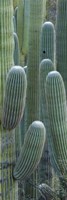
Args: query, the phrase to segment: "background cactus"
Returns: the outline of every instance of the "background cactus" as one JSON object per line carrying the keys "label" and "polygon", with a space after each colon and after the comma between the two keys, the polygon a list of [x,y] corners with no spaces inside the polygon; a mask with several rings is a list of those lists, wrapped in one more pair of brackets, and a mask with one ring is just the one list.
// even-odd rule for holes
{"label": "background cactus", "polygon": [[23,68],[19,66],[16,66],[12,67],[8,74],[6,83],[5,94],[4,102],[3,115],[3,123],[2,123],[4,128],[8,130],[14,129],[21,119],[23,114],[25,105],[26,91],[27,85],[26,76]]}
{"label": "background cactus", "polygon": [[57,8],[56,23],[56,59],[57,69],[61,74],[62,75],[65,86],[66,92],[66,96],[67,94],[67,70],[66,72],[67,68],[67,19],[66,21],[67,17],[67,1],[65,0],[64,1],[62,0],[61,1],[57,0]]}
{"label": "background cactus", "polygon": [[42,122],[38,121],[33,122],[31,125],[30,125],[26,135],[25,134],[24,144],[21,150],[21,152],[15,167],[14,171],[13,175],[14,174],[15,179],[21,179],[23,180],[27,178],[31,175],[37,166],[41,158],[45,142],[46,137],[46,133],[45,128]]}
{"label": "background cactus", "polygon": [[13,33],[14,37],[14,63],[15,65],[19,65],[20,61],[19,57],[20,57],[19,42],[18,37],[16,33],[15,32]]}

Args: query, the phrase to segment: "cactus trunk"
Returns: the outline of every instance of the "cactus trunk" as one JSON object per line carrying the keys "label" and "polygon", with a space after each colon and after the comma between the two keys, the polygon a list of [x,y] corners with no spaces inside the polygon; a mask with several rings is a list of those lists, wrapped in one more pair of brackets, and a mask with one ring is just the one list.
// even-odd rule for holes
{"label": "cactus trunk", "polygon": [[13,57],[14,48],[13,27],[13,1],[11,0],[1,0],[0,3],[0,166],[1,164],[0,171],[0,199],[6,200],[10,200],[10,199],[14,200],[18,198],[17,189],[17,183],[14,182],[12,175],[12,171],[13,165],[15,161],[15,138],[14,131],[10,132],[4,130],[1,123],[2,119],[2,112],[4,95],[5,83],[6,79],[6,75],[9,69],[14,64]]}

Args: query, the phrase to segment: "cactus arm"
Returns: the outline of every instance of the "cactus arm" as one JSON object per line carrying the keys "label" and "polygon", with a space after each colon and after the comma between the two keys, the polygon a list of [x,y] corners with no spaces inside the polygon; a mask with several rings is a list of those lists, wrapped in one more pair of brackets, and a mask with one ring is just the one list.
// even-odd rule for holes
{"label": "cactus arm", "polygon": [[46,91],[47,105],[49,118],[50,128],[50,139],[53,150],[55,153],[55,158],[58,165],[61,173],[65,180],[66,179],[67,181],[67,175],[66,171],[67,165],[67,138],[67,128],[66,123],[67,119],[67,115],[66,110],[67,112],[66,103],[66,96],[64,84],[63,80],[60,74],[61,73],[54,71],[56,72],[50,72],[47,77],[46,86]]}
{"label": "cactus arm", "polygon": [[19,66],[13,66],[10,70],[7,77],[5,92],[4,102],[3,111],[3,123],[2,123],[4,128],[8,130],[14,129],[21,119],[23,114],[25,105],[26,91],[27,85],[26,76],[23,68]]}
{"label": "cactus arm", "polygon": [[41,158],[45,142],[46,137],[46,133],[45,128],[42,122],[38,121],[33,122],[31,125],[30,125],[28,130],[25,136],[24,143],[24,145],[23,146],[19,157],[14,170],[14,177],[17,179],[21,179],[23,180],[29,177],[33,172],[36,168]]}

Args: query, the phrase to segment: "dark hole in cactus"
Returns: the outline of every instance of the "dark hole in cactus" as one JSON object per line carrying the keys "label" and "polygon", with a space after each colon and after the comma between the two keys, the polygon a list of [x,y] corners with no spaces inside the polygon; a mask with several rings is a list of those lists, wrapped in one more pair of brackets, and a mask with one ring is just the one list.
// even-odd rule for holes
{"label": "dark hole in cactus", "polygon": [[44,49],[43,53],[45,54],[46,53]]}

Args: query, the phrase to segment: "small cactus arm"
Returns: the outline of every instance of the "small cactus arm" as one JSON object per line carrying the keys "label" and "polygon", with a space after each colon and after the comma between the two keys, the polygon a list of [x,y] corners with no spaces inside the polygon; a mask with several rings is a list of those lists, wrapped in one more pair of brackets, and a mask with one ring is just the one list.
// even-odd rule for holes
{"label": "small cactus arm", "polygon": [[7,77],[5,92],[4,102],[3,111],[3,117],[2,124],[5,129],[10,130],[16,127],[16,126],[19,122],[20,121],[24,111],[25,104],[26,92],[27,84],[26,77],[24,69],[20,66],[13,66],[10,70]]}
{"label": "small cactus arm", "polygon": [[43,58],[44,59],[48,58],[52,60],[53,64],[55,61],[55,31],[54,24],[52,22],[48,21],[44,23],[43,22],[41,34],[41,38],[40,41],[41,39],[40,45],[41,43],[40,48],[40,62]]}
{"label": "small cactus arm", "polygon": [[19,43],[18,37],[16,33],[14,31],[13,36],[14,34],[14,63],[15,65],[19,65],[20,62],[19,58],[20,56]]}
{"label": "small cactus arm", "polygon": [[14,170],[13,175],[15,179],[20,179],[20,180],[22,179],[23,180],[29,177],[33,172],[36,168],[40,161],[42,154],[46,138],[46,131],[44,126],[42,122],[38,121],[34,121],[29,127],[29,128],[26,135],[25,136],[24,144],[21,150],[21,152],[15,167]]}
{"label": "small cactus arm", "polygon": [[66,96],[64,84],[62,77],[59,72],[55,71],[48,73],[48,75],[46,81],[46,98],[48,114],[49,118],[50,136],[49,135],[50,144],[53,150],[52,150],[57,164],[61,174],[62,174],[62,176],[67,182],[67,113],[66,100]]}

